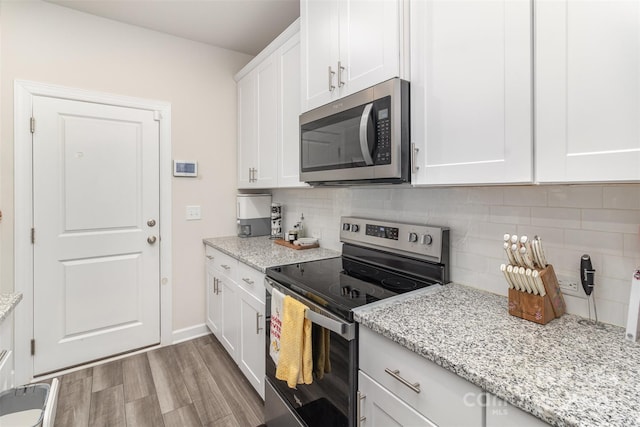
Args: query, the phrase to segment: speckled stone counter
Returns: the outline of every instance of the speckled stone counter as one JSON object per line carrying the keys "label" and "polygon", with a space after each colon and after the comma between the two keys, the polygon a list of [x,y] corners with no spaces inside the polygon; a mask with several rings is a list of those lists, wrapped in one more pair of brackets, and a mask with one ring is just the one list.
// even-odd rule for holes
{"label": "speckled stone counter", "polygon": [[15,293],[4,293],[0,294],[0,323],[5,320],[5,319],[17,305],[21,301],[23,296],[22,293],[17,292]]}
{"label": "speckled stone counter", "polygon": [[508,315],[507,298],[460,285],[451,284],[434,291],[423,291],[395,301],[386,300],[372,306],[366,306],[356,310],[355,317],[357,321],[518,407],[556,426],[640,426],[640,345],[625,341],[623,328],[607,325],[602,329],[578,323],[579,316],[566,315],[545,325],[540,325]]}
{"label": "speckled stone counter", "polygon": [[328,249],[320,248],[297,250],[275,244],[268,236],[260,237],[241,238],[234,236],[229,237],[209,238],[203,240],[204,244],[208,245],[225,253],[237,259],[242,262],[259,270],[265,273],[267,267],[338,257],[341,253]]}

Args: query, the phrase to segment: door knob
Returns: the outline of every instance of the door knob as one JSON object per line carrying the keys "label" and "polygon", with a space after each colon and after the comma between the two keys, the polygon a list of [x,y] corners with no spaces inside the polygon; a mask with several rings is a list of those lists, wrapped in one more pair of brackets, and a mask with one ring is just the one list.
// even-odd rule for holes
{"label": "door knob", "polygon": [[147,238],[147,242],[150,244],[154,244],[155,243],[157,239],[156,236],[150,236]]}
{"label": "door knob", "polygon": [[150,219],[147,221],[147,225],[150,227],[154,227],[156,225],[156,221],[154,219]]}

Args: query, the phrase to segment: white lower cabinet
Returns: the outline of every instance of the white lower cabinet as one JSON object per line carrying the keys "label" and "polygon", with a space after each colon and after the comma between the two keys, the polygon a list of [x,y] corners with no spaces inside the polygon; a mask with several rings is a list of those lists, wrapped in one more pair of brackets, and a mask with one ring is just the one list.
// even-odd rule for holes
{"label": "white lower cabinet", "polygon": [[509,404],[503,400],[492,394],[486,392],[486,420],[485,427],[510,427],[514,426],[523,427],[538,427],[549,426],[545,422],[514,406]]}
{"label": "white lower cabinet", "polygon": [[265,307],[265,303],[241,288],[239,288],[240,331],[238,365],[245,376],[262,397],[264,398],[265,354],[265,323],[264,319]]}
{"label": "white lower cabinet", "polygon": [[218,281],[218,289],[220,301],[221,313],[221,325],[220,334],[218,338],[227,351],[237,363],[238,351],[239,323],[238,312],[239,301],[237,296],[238,288],[237,284],[228,278],[222,277]]}
{"label": "white lower cabinet", "polygon": [[264,274],[209,246],[205,246],[206,262],[206,324],[221,343],[262,398],[264,398],[265,352],[264,314],[265,308]]}
{"label": "white lower cabinet", "polygon": [[417,426],[436,427],[430,421],[360,370],[358,377],[359,385],[359,413],[360,425],[370,427],[407,426]]}
{"label": "white lower cabinet", "polygon": [[[430,361],[361,325],[359,329],[359,369],[389,393],[405,404],[410,411],[415,411],[430,422],[440,426],[454,426],[481,427],[483,422],[482,389]],[[371,426],[364,421],[361,426]],[[406,417],[412,416],[407,409]],[[400,406],[394,405],[395,410],[399,410]],[[380,409],[385,407],[379,404]]]}

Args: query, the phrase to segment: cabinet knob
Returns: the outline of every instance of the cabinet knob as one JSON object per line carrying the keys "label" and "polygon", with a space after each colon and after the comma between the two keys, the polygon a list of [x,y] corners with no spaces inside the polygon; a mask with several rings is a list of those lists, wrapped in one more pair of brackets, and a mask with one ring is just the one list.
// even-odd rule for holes
{"label": "cabinet knob", "polygon": [[156,236],[150,236],[147,238],[147,242],[150,244],[154,244],[155,243],[157,239]]}

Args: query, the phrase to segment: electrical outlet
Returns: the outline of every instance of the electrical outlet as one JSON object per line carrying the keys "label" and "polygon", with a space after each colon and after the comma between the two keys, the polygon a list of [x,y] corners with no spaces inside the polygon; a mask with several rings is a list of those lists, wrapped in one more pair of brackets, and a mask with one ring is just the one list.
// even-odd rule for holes
{"label": "electrical outlet", "polygon": [[558,274],[557,277],[560,288],[563,294],[577,297],[585,299],[587,298],[587,295],[585,294],[579,279],[577,276],[573,276],[565,275]]}

